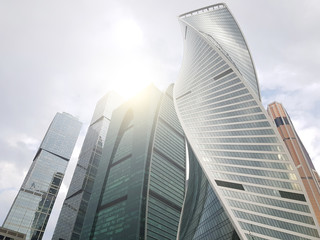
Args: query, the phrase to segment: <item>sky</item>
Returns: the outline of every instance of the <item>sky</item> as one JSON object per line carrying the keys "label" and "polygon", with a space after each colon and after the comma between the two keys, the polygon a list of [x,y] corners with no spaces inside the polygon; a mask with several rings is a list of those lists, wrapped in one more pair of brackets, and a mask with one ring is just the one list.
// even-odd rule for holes
{"label": "sky", "polygon": [[[183,13],[217,3],[213,1],[195,0],[158,1],[154,0],[80,1],[70,0],[44,1],[40,0],[22,1],[5,1],[0,1],[0,160],[0,224],[2,224],[29,168],[39,145],[48,127],[56,112],[67,112],[77,117],[84,123],[43,239],[51,239],[61,206],[66,194],[77,160],[96,102],[108,91],[115,90],[127,98],[146,85],[153,83],[162,90],[177,79],[183,55],[182,37],[177,16]],[[318,172],[320,172],[320,120],[320,32],[320,5],[318,0],[295,0],[224,0],[239,24],[248,44],[257,72],[264,106],[274,101],[282,102],[289,114],[299,135],[310,155]]]}

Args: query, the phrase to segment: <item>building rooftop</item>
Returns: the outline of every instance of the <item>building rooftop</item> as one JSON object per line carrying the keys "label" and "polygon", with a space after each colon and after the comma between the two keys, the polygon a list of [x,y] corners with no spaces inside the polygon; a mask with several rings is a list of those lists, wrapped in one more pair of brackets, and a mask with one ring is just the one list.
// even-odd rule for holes
{"label": "building rooftop", "polygon": [[195,15],[200,14],[204,12],[207,12],[223,8],[226,8],[226,5],[223,3],[220,3],[216,4],[205,7],[188,12],[183,14],[179,15],[179,18],[183,18],[188,17],[192,15]]}

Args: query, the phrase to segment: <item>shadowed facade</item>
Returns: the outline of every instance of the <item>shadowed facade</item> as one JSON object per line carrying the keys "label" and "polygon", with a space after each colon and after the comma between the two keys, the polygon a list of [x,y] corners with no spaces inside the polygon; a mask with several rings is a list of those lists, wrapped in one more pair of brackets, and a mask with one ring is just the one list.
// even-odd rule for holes
{"label": "shadowed facade", "polygon": [[171,85],[164,94],[153,86],[148,87],[134,98],[128,101],[116,109],[113,113],[95,183],[82,230],[81,239],[176,239],[181,210],[185,192],[185,141],[183,132],[174,110],[172,96],[173,86]]}

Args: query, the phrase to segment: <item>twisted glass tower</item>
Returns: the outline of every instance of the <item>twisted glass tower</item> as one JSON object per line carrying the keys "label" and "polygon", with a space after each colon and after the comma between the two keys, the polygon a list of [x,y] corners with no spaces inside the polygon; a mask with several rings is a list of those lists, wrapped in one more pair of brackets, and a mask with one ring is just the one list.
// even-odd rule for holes
{"label": "twisted glass tower", "polygon": [[[202,180],[203,185],[207,180],[210,186],[204,194],[216,201],[215,207],[209,208],[205,202],[201,204],[192,204],[192,194],[187,195],[180,230],[180,234],[187,234],[189,239],[218,239],[209,235],[220,231],[220,239],[319,239],[319,227],[305,190],[293,161],[281,139],[278,132],[270,119],[261,103],[258,83],[251,56],[244,38],[236,22],[225,4],[218,4],[178,16],[182,28],[184,43],[184,56],[179,78],[174,88],[174,101],[178,117],[197,161],[201,168],[206,179]],[[209,227],[204,220],[210,214],[212,223]],[[188,191],[193,191],[196,187],[189,184]],[[189,206],[193,206],[194,214],[190,214]],[[192,225],[193,232],[186,233]],[[209,209],[211,211],[204,211],[198,207]],[[221,217],[214,218],[219,212]],[[195,215],[199,219],[193,222]],[[191,168],[190,177],[193,170],[198,168]],[[231,227],[223,229],[226,224]],[[185,217],[188,213],[191,218]],[[215,227],[215,232],[210,226]]]}

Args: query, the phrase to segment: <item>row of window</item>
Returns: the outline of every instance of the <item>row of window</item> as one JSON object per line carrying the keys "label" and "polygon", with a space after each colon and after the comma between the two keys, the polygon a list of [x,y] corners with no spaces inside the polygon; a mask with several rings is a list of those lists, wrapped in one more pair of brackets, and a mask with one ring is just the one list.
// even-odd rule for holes
{"label": "row of window", "polygon": [[[273,198],[265,196],[259,196],[251,193],[243,194],[243,192],[232,191],[225,189],[220,189],[224,196],[228,198],[232,198],[233,200],[237,200],[241,199],[246,201],[259,203],[267,205],[279,207],[283,209],[287,209],[297,211],[299,212],[310,213],[310,209],[309,209],[308,205],[300,203],[284,200],[286,199]],[[247,190],[246,184],[242,184],[245,186],[246,190]]]}
{"label": "row of window", "polygon": [[293,232],[300,233],[310,236],[316,237],[320,237],[319,236],[317,229],[304,226],[300,224],[296,224],[290,223],[286,221],[277,220],[273,218],[272,219],[270,218],[259,215],[252,214],[244,212],[237,210],[232,210],[236,217],[254,222],[263,224],[267,225],[281,229],[285,229]]}

